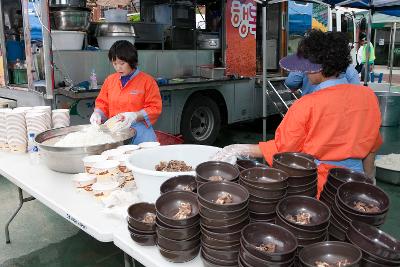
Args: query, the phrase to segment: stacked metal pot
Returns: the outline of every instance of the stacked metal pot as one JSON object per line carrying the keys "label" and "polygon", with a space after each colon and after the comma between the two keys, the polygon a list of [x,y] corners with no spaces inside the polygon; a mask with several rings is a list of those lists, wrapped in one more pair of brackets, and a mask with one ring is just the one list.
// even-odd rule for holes
{"label": "stacked metal pot", "polygon": [[68,31],[85,31],[88,29],[90,21],[90,9],[86,8],[86,0],[50,0],[50,14],[51,26],[53,30]]}

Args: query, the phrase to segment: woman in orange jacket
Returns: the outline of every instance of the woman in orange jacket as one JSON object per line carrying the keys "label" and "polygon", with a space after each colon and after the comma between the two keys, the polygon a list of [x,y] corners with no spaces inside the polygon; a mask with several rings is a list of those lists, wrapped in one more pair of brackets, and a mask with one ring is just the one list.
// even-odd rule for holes
{"label": "woman in orange jacket", "polygon": [[271,166],[273,155],[280,152],[304,152],[312,155],[317,159],[318,169],[318,192],[321,192],[326,181],[329,169],[333,167],[343,167],[364,172],[369,176],[373,170],[374,155],[382,143],[379,131],[381,120],[381,116],[378,101],[374,93],[370,88],[359,85],[349,84],[344,80],[338,78],[339,74],[345,70],[351,61],[347,37],[341,33],[324,33],[320,31],[312,31],[300,42],[297,54],[282,59],[280,63],[283,68],[290,71],[299,71],[306,72],[310,81],[314,84],[319,84],[318,90],[297,100],[290,108],[276,131],[274,140],[266,142],[261,142],[257,145],[236,144],[225,147],[218,158],[226,158],[242,156],[264,157]]}
{"label": "woman in orange jacket", "polygon": [[120,122],[119,129],[126,129],[132,126],[136,131],[136,136],[133,140],[133,144],[149,141],[156,141],[156,136],[153,127],[162,111],[162,102],[159,89],[155,80],[149,75],[141,71],[137,68],[138,58],[138,54],[134,45],[127,41],[117,41],[111,47],[108,54],[109,59],[112,63],[116,73],[112,74],[107,77],[95,102],[95,109],[90,119],[91,124],[98,125],[113,117]]}

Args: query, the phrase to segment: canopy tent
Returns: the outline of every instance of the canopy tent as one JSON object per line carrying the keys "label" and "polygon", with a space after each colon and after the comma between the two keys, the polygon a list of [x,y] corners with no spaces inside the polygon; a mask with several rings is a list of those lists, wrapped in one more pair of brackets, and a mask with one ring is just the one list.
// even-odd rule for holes
{"label": "canopy tent", "polygon": [[331,6],[338,6],[349,7],[353,8],[366,9],[382,13],[387,15],[396,16],[400,16],[400,1],[398,0],[323,0],[320,2],[323,2]]}

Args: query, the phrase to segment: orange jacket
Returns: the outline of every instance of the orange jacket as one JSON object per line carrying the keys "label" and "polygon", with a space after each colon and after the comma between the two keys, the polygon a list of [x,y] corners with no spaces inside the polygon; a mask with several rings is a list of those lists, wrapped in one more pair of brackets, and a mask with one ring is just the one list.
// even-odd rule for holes
{"label": "orange jacket", "polygon": [[95,102],[95,106],[102,111],[107,118],[110,118],[122,112],[137,112],[143,110],[145,111],[152,125],[156,122],[162,110],[162,102],[158,85],[154,79],[149,75],[143,72],[139,71],[139,73],[134,77],[123,87],[122,86],[119,73],[112,74],[107,77]]}
{"label": "orange jacket", "polygon": [[[260,142],[259,145],[266,160],[271,164],[273,155],[279,152],[302,152],[310,154],[320,160],[338,161],[350,158],[364,159],[370,152],[376,152],[382,143],[379,131],[381,120],[381,115],[377,98],[372,90],[364,86],[349,84],[342,84],[323,89],[303,97],[295,102],[288,111],[275,133],[275,139],[267,142]],[[326,181],[327,169],[328,164],[321,164],[318,169],[318,190],[320,193]]]}

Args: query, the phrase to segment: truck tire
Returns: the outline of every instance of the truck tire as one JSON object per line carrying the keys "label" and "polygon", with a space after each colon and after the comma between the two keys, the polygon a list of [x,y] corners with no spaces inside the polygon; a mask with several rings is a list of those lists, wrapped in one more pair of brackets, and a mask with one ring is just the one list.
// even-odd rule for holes
{"label": "truck tire", "polygon": [[198,96],[195,98],[191,98],[185,105],[182,116],[180,129],[186,143],[192,143],[206,145],[210,145],[214,143],[219,133],[221,126],[221,114],[218,105],[210,98],[206,96]]}

